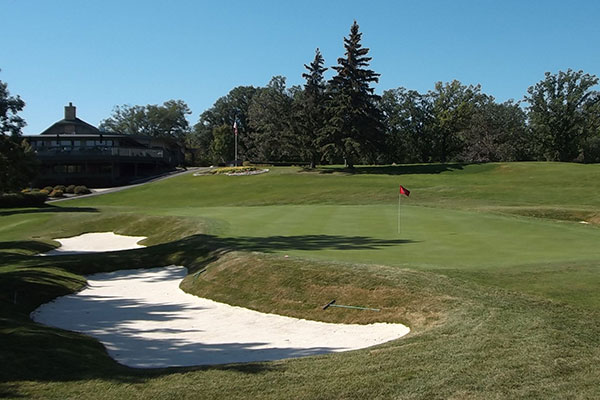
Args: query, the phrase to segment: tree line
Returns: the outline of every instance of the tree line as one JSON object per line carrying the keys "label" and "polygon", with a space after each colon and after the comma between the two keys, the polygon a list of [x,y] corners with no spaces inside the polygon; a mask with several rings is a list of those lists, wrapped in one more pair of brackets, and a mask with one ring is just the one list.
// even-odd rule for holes
{"label": "tree line", "polygon": [[212,107],[201,114],[189,137],[190,146],[196,149],[194,160],[207,163],[224,162],[233,159],[233,145],[232,124],[237,121],[242,158],[257,161],[305,162],[313,166],[318,163],[343,163],[350,167],[356,163],[396,163],[520,161],[533,160],[600,163],[600,93],[592,89],[599,82],[596,76],[571,69],[554,74],[546,73],[544,79],[530,87],[521,101],[497,102],[492,95],[483,93],[480,85],[466,85],[458,81],[435,83],[434,88],[426,93],[402,88],[385,90],[380,97],[374,93],[373,85],[380,75],[369,69],[368,49],[361,47],[361,34],[355,21],[344,43],[345,53],[332,68],[336,73],[329,81],[324,80],[325,62],[318,48],[312,63],[305,65],[305,85],[287,88],[285,77],[274,76],[266,87],[238,86],[216,101]]}
{"label": "tree line", "polygon": [[[325,60],[318,48],[311,63],[305,64],[304,85],[287,87],[285,76],[274,76],[265,87],[238,86],[216,101],[212,107],[203,112],[193,127],[186,118],[192,112],[183,100],[169,100],[161,105],[117,106],[109,117],[99,124],[101,129],[117,133],[169,137],[185,148],[187,163],[191,165],[226,163],[234,159],[234,122],[238,130],[240,159],[256,162],[304,163],[312,167],[320,163],[342,163],[351,168],[355,164],[518,161],[535,160],[592,163],[600,162],[600,92],[593,89],[599,82],[595,75],[569,69],[554,74],[547,72],[542,80],[528,88],[521,101],[497,102],[493,96],[482,92],[480,85],[466,85],[458,81],[435,83],[434,88],[425,93],[400,87],[383,91],[382,96],[375,94],[373,85],[379,82],[379,74],[370,69],[369,49],[362,47],[359,26],[354,22],[347,37],[343,38],[344,54],[331,69],[335,73],[330,80],[325,79]],[[15,188],[35,175],[35,157],[20,135],[25,122],[17,113],[26,105],[19,96],[11,96],[5,83],[0,80],[0,192]]]}
{"label": "tree line", "polygon": [[521,101],[497,102],[492,95],[483,93],[480,85],[466,85],[458,81],[435,83],[434,88],[425,93],[401,87],[384,91],[381,96],[375,94],[373,85],[379,81],[379,74],[369,69],[368,49],[361,46],[362,34],[355,20],[343,42],[345,53],[331,69],[336,73],[330,80],[325,80],[325,61],[318,48],[313,60],[305,66],[304,85],[287,87],[285,76],[274,76],[265,87],[238,86],[216,101],[213,106],[201,114],[197,123],[191,128],[185,117],[191,113],[185,102],[172,100],[161,105],[116,107],[111,117],[101,123],[101,127],[116,132],[138,134],[165,135],[173,137],[185,146],[187,162],[191,164],[227,163],[234,159],[234,122],[239,132],[239,158],[256,162],[306,163],[312,167],[320,163],[342,163],[349,167],[358,163],[375,164],[381,163],[476,162],[537,160],[592,163],[600,161],[600,93],[592,89],[599,82],[596,76],[571,69],[554,74],[546,73],[544,79],[530,87]]}

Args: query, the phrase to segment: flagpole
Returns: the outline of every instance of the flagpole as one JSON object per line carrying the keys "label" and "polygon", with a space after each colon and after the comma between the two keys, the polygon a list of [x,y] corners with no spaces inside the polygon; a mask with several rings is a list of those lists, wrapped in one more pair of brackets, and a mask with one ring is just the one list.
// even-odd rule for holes
{"label": "flagpole", "polygon": [[398,221],[397,232],[398,230],[398,235],[400,235],[401,221],[401,195],[402,194],[398,193]]}
{"label": "flagpole", "polygon": [[238,135],[237,120],[237,116],[235,117],[233,128],[234,128],[235,144],[235,159],[234,163],[237,168],[238,164]]}

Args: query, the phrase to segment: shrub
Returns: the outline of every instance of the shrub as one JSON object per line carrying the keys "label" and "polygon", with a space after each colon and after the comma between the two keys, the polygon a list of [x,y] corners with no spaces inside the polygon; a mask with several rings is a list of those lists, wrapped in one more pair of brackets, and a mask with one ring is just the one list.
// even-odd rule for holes
{"label": "shrub", "polygon": [[0,194],[0,207],[19,207],[40,206],[44,205],[44,204],[47,199],[48,195],[42,191],[32,191],[27,193],[14,193]]}
{"label": "shrub", "polygon": [[66,187],[63,185],[57,185],[52,188],[56,191],[62,191],[64,193],[66,191]]}
{"label": "shrub", "polygon": [[86,186],[82,185],[78,186],[77,185],[74,189],[74,194],[78,195],[82,195],[91,193],[91,192]]}
{"label": "shrub", "polygon": [[64,192],[62,190],[58,190],[54,189],[50,194],[50,197],[59,198],[65,197],[64,196]]}
{"label": "shrub", "polygon": [[49,195],[49,193],[46,189],[42,189],[38,192],[41,193],[47,196]]}
{"label": "shrub", "polygon": [[55,189],[51,186],[47,186],[42,189],[46,191],[49,193],[50,193]]}
{"label": "shrub", "polygon": [[242,165],[246,167],[246,166],[250,166],[253,164],[249,161],[243,161]]}
{"label": "shrub", "polygon": [[258,168],[247,166],[243,167],[228,167],[218,168],[212,171],[213,174],[220,174],[237,173],[241,173],[245,172],[256,171],[257,169]]}
{"label": "shrub", "polygon": [[65,193],[74,194],[74,191],[76,186],[74,185],[70,185],[66,187]]}

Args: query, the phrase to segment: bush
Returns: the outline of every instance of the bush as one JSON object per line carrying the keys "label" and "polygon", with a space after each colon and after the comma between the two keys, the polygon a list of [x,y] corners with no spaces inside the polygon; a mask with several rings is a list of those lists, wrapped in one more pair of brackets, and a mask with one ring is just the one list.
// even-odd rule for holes
{"label": "bush", "polygon": [[40,206],[44,205],[44,204],[47,199],[48,195],[42,191],[31,191],[27,193],[14,193],[0,194],[0,207],[6,208],[11,207],[21,207]]}
{"label": "bush", "polygon": [[74,191],[76,186],[74,185],[70,185],[66,187],[65,193],[74,194]]}
{"label": "bush", "polygon": [[255,171],[257,170],[257,168],[249,166],[244,166],[246,167],[228,167],[218,168],[212,171],[210,171],[214,174],[222,174],[235,173],[239,173]]}
{"label": "bush", "polygon": [[54,191],[62,191],[64,193],[66,191],[66,187],[63,185],[57,185],[53,187]]}
{"label": "bush", "polygon": [[74,194],[78,195],[82,195],[91,193],[91,192],[86,186],[82,185],[78,186],[77,185],[74,189]]}
{"label": "bush", "polygon": [[55,189],[50,193],[50,197],[56,198],[60,198],[64,197],[64,192],[61,190],[57,190]]}
{"label": "bush", "polygon": [[47,186],[43,188],[43,190],[49,193],[50,193],[55,189],[51,186]]}

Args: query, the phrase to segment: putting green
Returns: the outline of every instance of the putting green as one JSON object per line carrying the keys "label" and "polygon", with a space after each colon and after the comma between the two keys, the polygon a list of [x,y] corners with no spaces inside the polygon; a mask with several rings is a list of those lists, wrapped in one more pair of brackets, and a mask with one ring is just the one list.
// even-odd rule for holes
{"label": "putting green", "polygon": [[169,215],[201,217],[221,221],[217,234],[228,241],[232,245],[254,250],[361,263],[378,263],[390,265],[469,269],[499,266],[512,266],[594,260],[600,256],[600,229],[571,222],[560,222],[521,217],[402,205],[401,230],[398,234],[397,207],[388,205],[366,206],[342,206],[312,205],[307,206],[218,207],[171,209]]}

